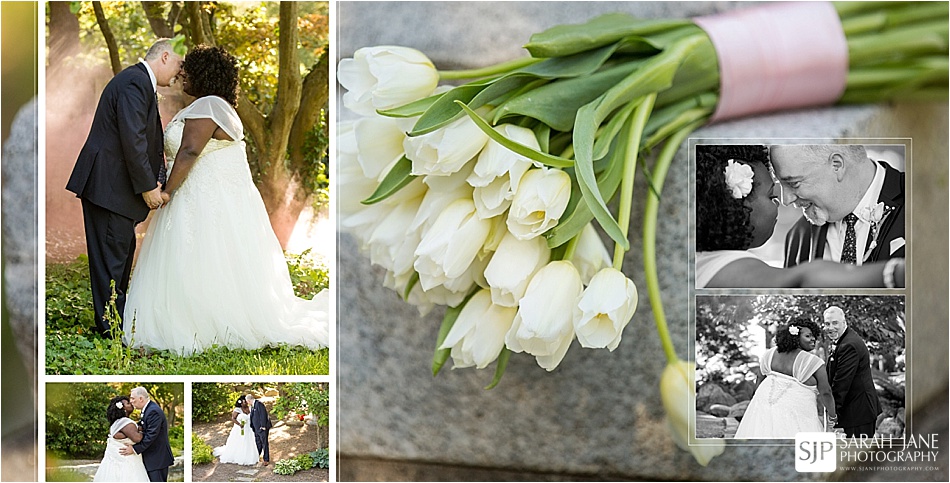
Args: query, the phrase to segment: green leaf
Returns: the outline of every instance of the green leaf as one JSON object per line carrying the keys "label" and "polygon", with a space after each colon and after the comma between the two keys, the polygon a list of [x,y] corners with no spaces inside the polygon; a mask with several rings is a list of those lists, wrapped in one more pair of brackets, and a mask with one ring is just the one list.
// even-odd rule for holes
{"label": "green leaf", "polygon": [[439,349],[458,317],[460,313],[468,302],[480,288],[476,286],[457,307],[447,307],[437,338],[432,363],[432,371],[434,378],[438,374],[450,355],[452,349]]}
{"label": "green leaf", "polygon": [[414,287],[420,280],[420,276],[417,271],[413,270],[413,273],[406,285],[403,295],[404,301],[408,301],[411,292]]}
{"label": "green leaf", "polygon": [[641,62],[631,61],[603,70],[586,77],[558,80],[518,96],[500,105],[493,120],[495,125],[508,116],[522,115],[534,118],[559,131],[568,131],[572,129],[577,111],[580,107],[594,100],[638,68]]}
{"label": "green leaf", "polygon": [[511,353],[511,352],[507,347],[503,347],[497,359],[496,370],[492,382],[484,389],[489,390],[497,386],[505,372]]}
{"label": "green leaf", "polygon": [[185,36],[181,34],[178,34],[171,39],[170,42],[173,52],[180,56],[184,57],[187,53],[187,48],[184,43],[185,41]]}
{"label": "green leaf", "polygon": [[571,160],[562,158],[538,151],[511,140],[499,133],[494,129],[469,107],[460,102],[458,104],[483,132],[493,140],[517,154],[546,165],[553,167],[564,168],[572,166],[574,162]]}
{"label": "green leaf", "polygon": [[441,93],[424,98],[399,107],[378,111],[379,114],[387,117],[400,118],[408,118],[420,116],[435,102],[445,94]]}
{"label": "green leaf", "polygon": [[412,162],[405,156],[395,163],[383,180],[371,196],[360,203],[370,205],[384,200],[397,192],[412,181],[416,177],[411,174]]}
{"label": "green leaf", "polygon": [[613,13],[597,17],[583,24],[560,25],[532,35],[528,44],[524,46],[534,57],[557,57],[575,54],[617,42],[626,37],[638,35],[644,36],[661,32],[665,30],[693,24],[688,20],[645,20],[621,13]]}

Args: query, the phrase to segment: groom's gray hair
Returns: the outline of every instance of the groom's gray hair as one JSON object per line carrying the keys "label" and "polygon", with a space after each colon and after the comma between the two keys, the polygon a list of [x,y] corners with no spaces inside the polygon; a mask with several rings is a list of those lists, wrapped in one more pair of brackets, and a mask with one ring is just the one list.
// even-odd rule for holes
{"label": "groom's gray hair", "polygon": [[823,313],[824,316],[826,316],[833,313],[840,314],[840,315],[846,322],[846,317],[844,312],[840,307],[836,306],[829,306]]}
{"label": "groom's gray hair", "polygon": [[135,395],[137,394],[142,397],[143,397],[147,400],[151,398],[148,392],[144,387],[140,386],[132,389],[130,392],[131,395]]}
{"label": "groom's gray hair", "polygon": [[154,60],[158,58],[163,52],[174,52],[171,43],[171,39],[167,38],[162,38],[153,43],[152,45],[148,50],[145,55],[144,60]]}

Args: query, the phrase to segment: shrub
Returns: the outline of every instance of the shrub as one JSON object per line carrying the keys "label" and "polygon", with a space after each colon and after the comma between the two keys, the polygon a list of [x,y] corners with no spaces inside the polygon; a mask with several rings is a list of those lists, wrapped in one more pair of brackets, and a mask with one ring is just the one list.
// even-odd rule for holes
{"label": "shrub", "polygon": [[213,383],[195,383],[192,389],[192,417],[195,422],[210,422],[220,415],[229,411],[233,406],[236,396],[232,398],[231,384]]}
{"label": "shrub", "polygon": [[329,469],[329,453],[328,448],[320,448],[310,453],[309,454],[313,461],[313,467],[316,467],[324,469]]}
{"label": "shrub", "polygon": [[168,431],[169,439],[169,443],[173,451],[174,456],[179,456],[183,453],[184,443],[184,427],[180,424],[169,427]]}
{"label": "shrub", "polygon": [[311,457],[309,453],[305,453],[297,456],[295,458],[300,464],[301,468],[305,470],[310,469],[314,467],[314,461],[312,457]]}
{"label": "shrub", "polygon": [[295,458],[291,458],[278,461],[275,463],[273,471],[275,474],[286,475],[292,475],[298,471],[304,470],[300,462]]}
{"label": "shrub", "polygon": [[292,282],[294,286],[295,292],[299,297],[310,299],[319,292],[329,287],[329,279],[328,270],[309,256],[312,249],[308,248],[298,255],[289,253],[285,253]]}
{"label": "shrub", "polygon": [[47,392],[46,405],[46,445],[48,450],[58,456],[69,458],[101,458],[104,453],[109,427],[106,417],[106,408],[110,399],[118,393],[114,389],[103,383],[49,383],[46,388]]}
{"label": "shrub", "polygon": [[212,448],[196,434],[192,431],[192,459],[193,465],[211,463],[214,458]]}
{"label": "shrub", "polygon": [[325,385],[318,383],[289,383],[284,388],[284,393],[274,406],[273,410],[276,417],[281,419],[289,413],[296,412],[313,414],[317,419],[317,425],[325,427],[329,425],[329,392]]}
{"label": "shrub", "polygon": [[94,324],[94,306],[92,299],[88,268],[88,258],[84,255],[80,255],[75,261],[66,263],[51,263],[46,266],[46,324],[48,329],[63,330],[82,333],[88,331]]}

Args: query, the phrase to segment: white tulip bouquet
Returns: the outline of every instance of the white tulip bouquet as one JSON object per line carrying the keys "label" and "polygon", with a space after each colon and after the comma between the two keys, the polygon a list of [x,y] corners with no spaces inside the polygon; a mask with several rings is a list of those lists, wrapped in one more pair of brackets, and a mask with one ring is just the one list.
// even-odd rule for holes
{"label": "white tulip bouquet", "polygon": [[[642,230],[643,271],[656,325],[669,364],[661,380],[661,394],[679,440],[686,442],[685,399],[690,401],[689,366],[677,357],[667,329],[658,284],[655,243],[658,206],[667,169],[689,133],[707,122],[774,110],[840,102],[860,103],[900,98],[946,99],[948,82],[947,3],[874,3],[810,4],[792,15],[775,5],[698,20],[642,20],[623,14],[604,15],[579,25],[561,25],[533,35],[525,46],[529,57],[470,71],[439,71],[421,51],[395,46],[365,47],[339,62],[337,79],[344,88],[343,105],[363,117],[339,125],[337,135],[341,228],[355,235],[374,263],[386,269],[385,285],[425,312],[435,305],[448,306],[434,345],[433,374],[451,357],[455,367],[483,368],[497,360],[492,388],[500,381],[511,352],[527,352],[547,371],[555,370],[576,337],[581,347],[615,350],[638,305],[637,287],[623,272],[624,253],[630,248],[628,222],[632,208],[634,176],[645,176],[649,186]],[[807,44],[798,51],[778,51],[760,35],[785,36]],[[690,449],[703,465],[723,449]],[[613,242],[612,257],[592,226],[595,222]],[[742,75],[752,67],[771,73],[762,77]],[[440,81],[469,80],[458,86],[438,86]],[[608,209],[608,201],[618,198],[616,215]],[[827,22],[816,22],[813,7]]]}

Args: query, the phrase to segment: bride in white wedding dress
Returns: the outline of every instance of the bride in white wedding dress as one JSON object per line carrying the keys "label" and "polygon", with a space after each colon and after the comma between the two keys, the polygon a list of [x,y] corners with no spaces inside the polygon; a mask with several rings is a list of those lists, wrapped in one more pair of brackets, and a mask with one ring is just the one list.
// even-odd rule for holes
{"label": "bride in white wedding dress", "polygon": [[256,465],[260,459],[260,454],[257,448],[254,431],[249,422],[250,408],[245,400],[245,396],[241,395],[237,400],[231,414],[231,430],[224,446],[213,448],[213,455],[219,458],[220,463],[231,463],[241,465]]}
{"label": "bride in white wedding dress", "polygon": [[118,452],[122,447],[141,441],[142,437],[135,422],[128,417],[134,409],[127,396],[117,396],[111,400],[106,412],[107,418],[111,425],[108,436],[105,452],[93,480],[97,482],[145,482],[150,481],[141,454],[127,456],[122,455]]}
{"label": "bride in white wedding dress", "polygon": [[175,115],[165,129],[165,147],[170,173],[165,189],[171,196],[169,203],[158,209],[150,223],[131,280],[123,320],[124,342],[134,347],[144,346],[189,355],[215,346],[254,349],[281,344],[298,345],[314,349],[328,346],[328,294],[325,289],[309,301],[295,296],[284,255],[272,229],[262,198],[253,182],[246,155],[241,121],[235,109],[238,77],[235,59],[223,49],[200,45],[187,55],[180,74],[184,92],[198,99]]}
{"label": "bride in white wedding dress", "polygon": [[811,353],[820,330],[816,323],[806,319],[796,319],[776,332],[776,346],[769,349],[760,357],[760,370],[765,379],[759,384],[741,420],[735,435],[735,439],[757,438],[794,439],[797,432],[822,432],[825,426],[817,411],[819,402],[823,405],[828,419],[827,428],[832,428],[837,420],[835,404],[822,359]]}

